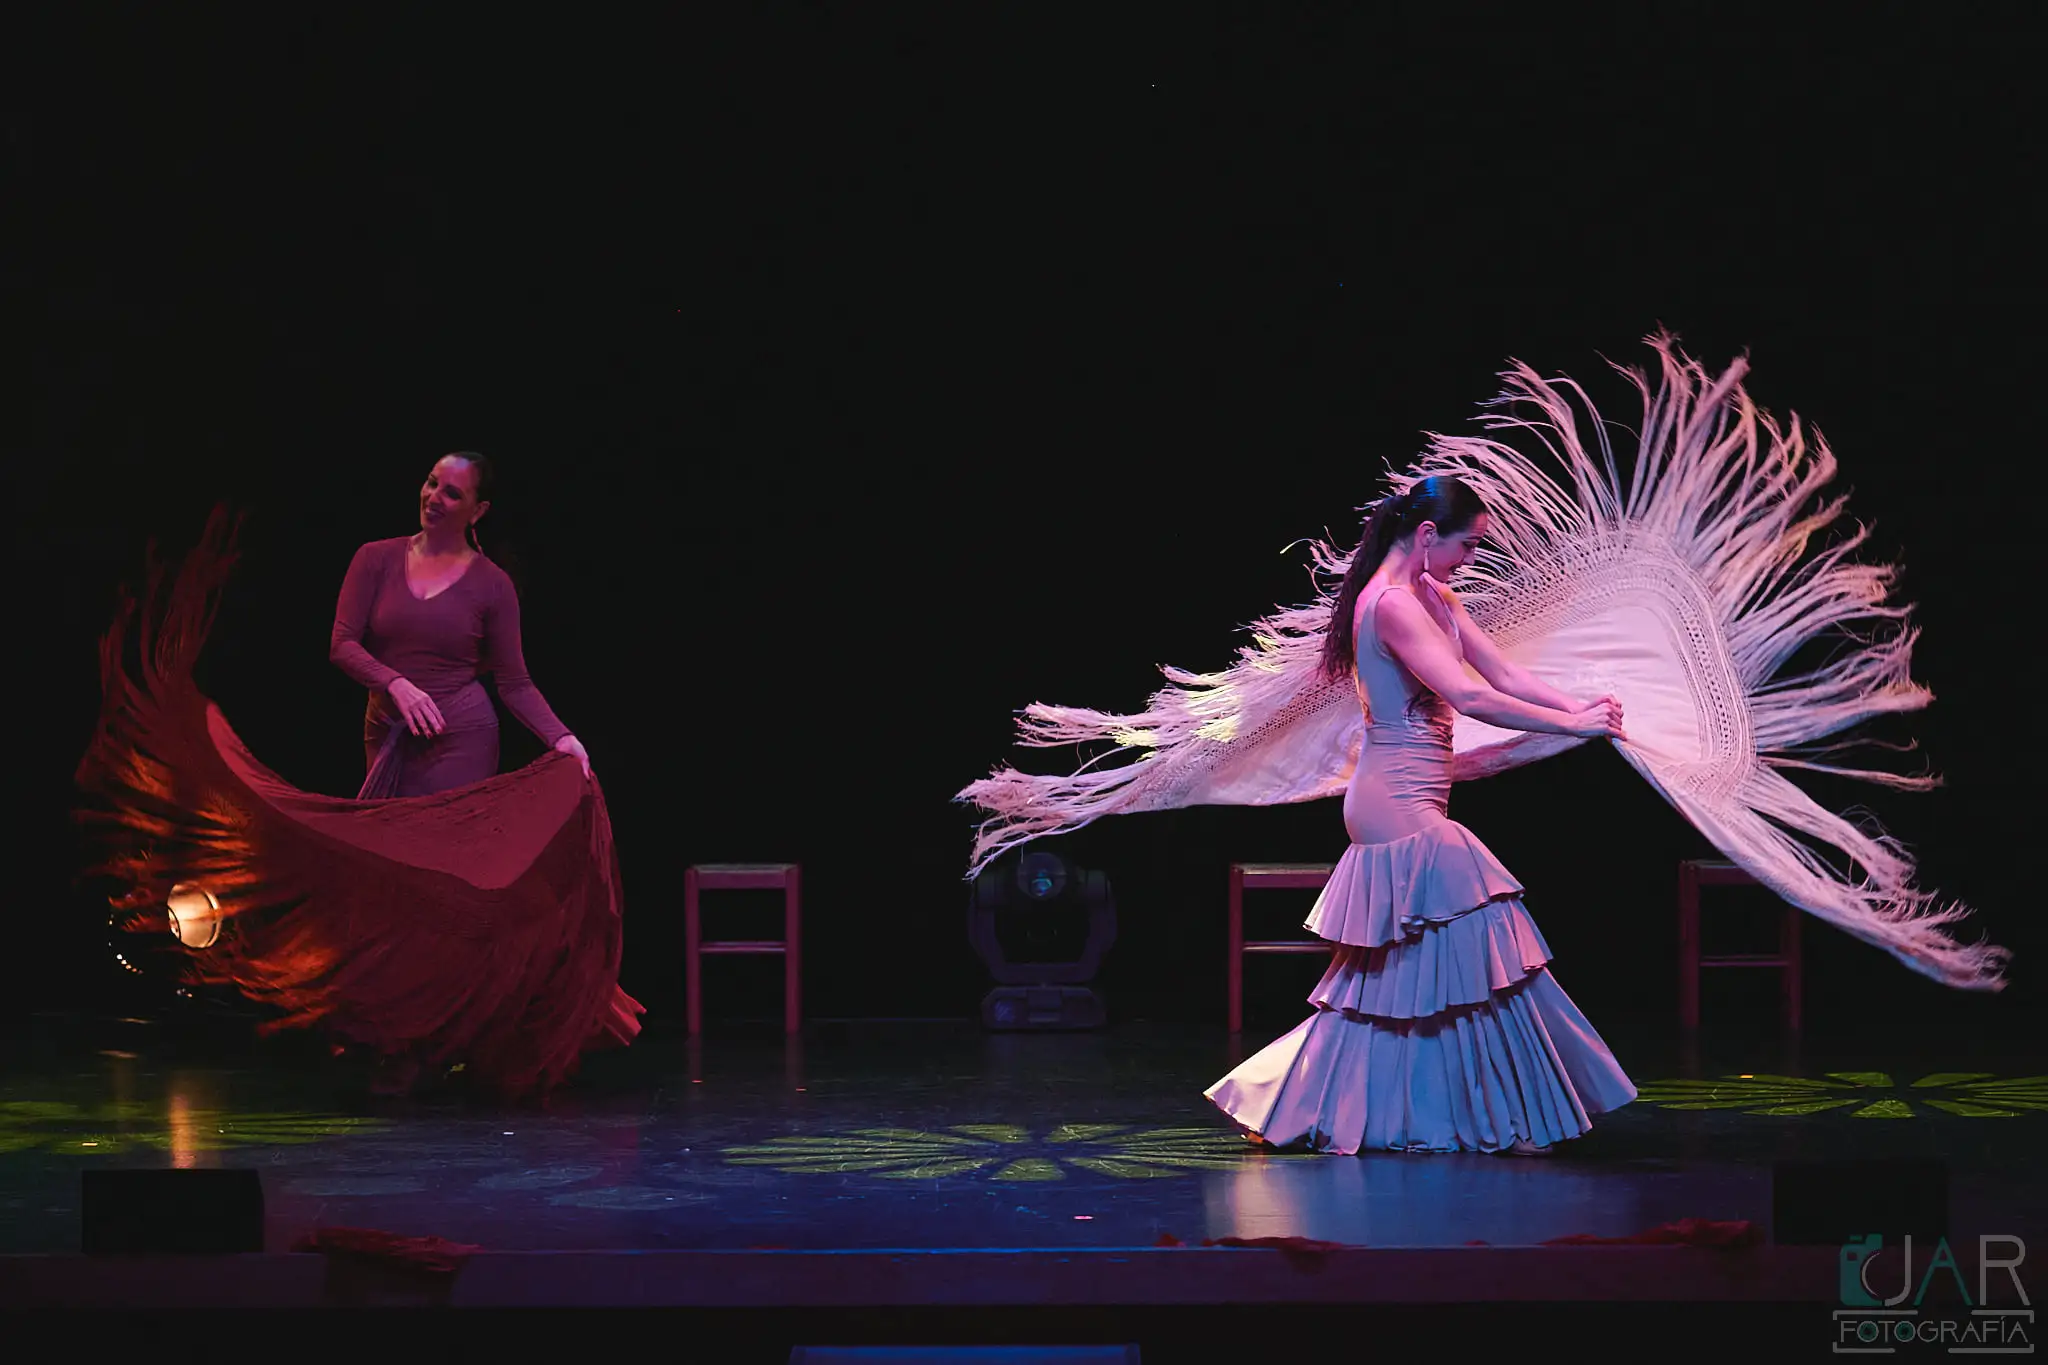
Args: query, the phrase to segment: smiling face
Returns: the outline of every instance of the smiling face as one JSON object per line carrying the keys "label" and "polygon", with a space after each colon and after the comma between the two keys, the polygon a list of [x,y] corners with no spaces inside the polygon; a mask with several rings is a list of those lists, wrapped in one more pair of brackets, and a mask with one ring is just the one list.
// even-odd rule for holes
{"label": "smiling face", "polygon": [[1433,522],[1423,522],[1414,533],[1414,551],[1423,571],[1440,581],[1445,581],[1472,561],[1489,529],[1489,516],[1483,512],[1476,515],[1466,527],[1448,534],[1439,534]]}
{"label": "smiling face", "polygon": [[468,461],[453,455],[441,458],[430,471],[420,493],[420,525],[429,534],[463,534],[487,509],[489,504],[477,499],[478,480],[477,469]]}

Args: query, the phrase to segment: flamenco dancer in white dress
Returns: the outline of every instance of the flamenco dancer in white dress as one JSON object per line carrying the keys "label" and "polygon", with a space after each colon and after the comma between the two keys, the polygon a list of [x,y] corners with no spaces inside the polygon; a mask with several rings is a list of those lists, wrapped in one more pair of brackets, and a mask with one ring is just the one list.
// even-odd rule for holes
{"label": "flamenco dancer in white dress", "polygon": [[[1490,437],[1440,437],[1373,510],[1355,554],[1315,543],[1315,568],[1339,585],[1260,622],[1233,667],[1208,675],[1165,669],[1169,683],[1138,716],[1035,704],[1022,717],[1020,742],[1037,747],[1106,740],[1116,746],[1071,775],[1030,775],[1005,767],[959,794],[991,814],[978,830],[970,877],[1014,845],[1115,814],[1210,804],[1265,805],[1342,796],[1349,844],[1305,926],[1335,944],[1332,965],[1310,998],[1316,1013],[1205,1092],[1226,1113],[1261,1140],[1340,1154],[1371,1150],[1543,1153],[1636,1093],[1614,1057],[1548,972],[1549,950],[1519,900],[1523,889],[1472,834],[1446,816],[1448,787],[1603,738],[1730,859],[1786,900],[1954,988],[1999,990],[2006,950],[1946,935],[1968,912],[1914,886],[1912,859],[1867,819],[1856,824],[1818,805],[1779,770],[1816,769],[1912,790],[1938,781],[1843,762],[1843,732],[1873,716],[1925,707],[1932,694],[1911,680],[1909,608],[1887,601],[1893,571],[1851,560],[1861,529],[1814,549],[1842,512],[1842,499],[1815,500],[1836,469],[1825,445],[1757,410],[1740,386],[1744,361],[1713,378],[1659,335],[1662,383],[1625,369],[1644,401],[1637,448],[1624,479],[1603,422],[1577,385],[1515,365],[1483,424],[1532,439],[1537,455]],[[1799,647],[1832,632],[1843,646],[1807,672],[1786,670]]]}
{"label": "flamenco dancer in white dress", "polygon": [[1508,661],[1441,582],[1471,561],[1490,521],[1469,485],[1438,475],[1377,504],[1336,601],[1322,659],[1325,673],[1356,682],[1366,739],[1342,808],[1350,843],[1308,921],[1309,929],[1336,945],[1331,966],[1311,998],[1318,1012],[1207,1091],[1208,1097],[1252,1134],[1280,1146],[1300,1142],[1339,1154],[1371,1149],[1539,1153],[1588,1129],[1590,1114],[1624,1105],[1637,1093],[1605,1045],[1548,972],[1549,950],[1519,898],[1523,888],[1471,832],[1447,817],[1456,714],[1521,732],[1625,739],[1617,700],[1574,701]]}

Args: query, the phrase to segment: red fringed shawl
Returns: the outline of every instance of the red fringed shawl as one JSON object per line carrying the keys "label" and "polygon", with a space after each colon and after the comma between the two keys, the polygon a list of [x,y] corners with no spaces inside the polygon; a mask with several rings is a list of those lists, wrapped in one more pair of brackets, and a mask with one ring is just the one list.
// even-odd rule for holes
{"label": "red fringed shawl", "polygon": [[[103,715],[76,779],[88,799],[81,816],[99,838],[98,871],[123,886],[115,906],[142,913],[142,926],[168,927],[159,909],[178,883],[196,883],[220,902],[221,931],[210,947],[188,950],[191,972],[202,983],[227,985],[281,1012],[265,1031],[320,1025],[340,1041],[429,1070],[454,1064],[509,1097],[548,1090],[571,1075],[583,1050],[634,1038],[643,1008],[618,988],[622,902],[617,860],[602,792],[572,757],[552,752],[526,768],[433,796],[364,801],[301,792],[258,762],[191,675],[234,560],[232,518],[216,510],[199,545],[171,575],[153,559],[143,600],[126,599],[102,643]],[[140,673],[131,673],[125,656],[131,633],[140,649]]]}

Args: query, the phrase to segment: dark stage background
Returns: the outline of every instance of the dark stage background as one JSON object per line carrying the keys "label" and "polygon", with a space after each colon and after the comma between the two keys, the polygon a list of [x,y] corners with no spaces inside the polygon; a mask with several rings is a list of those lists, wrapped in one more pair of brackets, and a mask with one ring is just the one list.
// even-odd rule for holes
{"label": "dark stage background", "polygon": [[[1309,589],[1293,540],[1353,526],[1383,464],[1468,421],[1509,355],[1581,378],[1624,420],[1631,395],[1601,370],[1661,322],[1712,365],[1748,349],[1759,401],[1819,425],[1925,627],[1917,668],[1939,700],[1910,726],[1950,785],[1920,797],[1845,786],[1921,853],[1928,882],[1981,908],[1977,926],[2020,953],[2003,997],[1949,993],[1817,923],[1807,933],[1812,1026],[1876,1044],[1923,1031],[2009,1043],[2039,1027],[2034,701],[2028,623],[2007,596],[2039,556],[2032,521],[2035,276],[2040,128],[2018,7],[1828,7],[1812,15],[1690,5],[1614,7],[1566,32],[1551,12],[1372,7],[1252,23],[1181,8],[1147,28],[959,14],[938,27],[853,9],[763,10],[635,28],[607,21],[436,30],[336,14],[106,19],[24,40],[35,69],[8,114],[13,295],[27,399],[11,432],[16,807],[8,1004],[38,1010],[118,1006],[124,996],[93,901],[70,886],[69,778],[96,709],[94,639],[151,536],[186,545],[217,499],[247,508],[246,555],[203,665],[203,681],[260,757],[303,787],[343,793],[358,784],[360,694],[325,659],[334,591],[357,544],[410,529],[419,477],[441,451],[483,448],[504,473],[485,542],[515,552],[535,677],[591,750],[613,807],[629,895],[625,985],[670,1022],[680,1013],[680,871],[692,861],[799,859],[806,867],[809,1010],[819,1016],[969,1015],[987,983],[963,930],[969,815],[948,797],[1006,754],[1013,710],[1034,699],[1129,708],[1154,687],[1154,664],[1220,665],[1246,620]],[[1621,1050],[1671,1031],[1675,862],[1707,847],[1608,750],[1590,749],[1460,790],[1455,809],[1527,883],[1562,981]],[[1103,977],[1115,1015],[1221,1025],[1226,863],[1335,857],[1344,844],[1336,805],[1131,817],[1057,845],[1113,878],[1123,927]],[[773,975],[713,962],[711,1013],[774,1013]],[[1251,973],[1260,1013],[1286,1025],[1315,971],[1297,958]],[[1767,1017],[1770,1004],[1709,997],[1710,1017]],[[507,762],[538,753],[513,726]]]}

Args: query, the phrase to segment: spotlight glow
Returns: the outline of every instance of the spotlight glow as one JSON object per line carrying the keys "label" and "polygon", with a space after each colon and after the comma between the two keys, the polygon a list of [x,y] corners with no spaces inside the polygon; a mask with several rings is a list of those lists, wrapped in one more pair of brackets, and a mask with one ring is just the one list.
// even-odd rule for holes
{"label": "spotlight glow", "polygon": [[219,937],[221,916],[219,903],[211,893],[197,883],[180,883],[173,887],[166,901],[172,932],[186,948],[204,949],[213,945]]}

